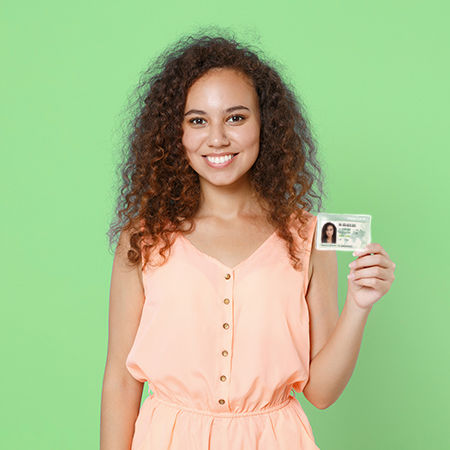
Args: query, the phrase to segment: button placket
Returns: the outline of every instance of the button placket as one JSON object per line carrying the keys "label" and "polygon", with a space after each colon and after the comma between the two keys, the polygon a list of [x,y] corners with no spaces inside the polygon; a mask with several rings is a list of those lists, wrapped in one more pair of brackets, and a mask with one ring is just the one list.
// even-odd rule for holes
{"label": "button placket", "polygon": [[233,328],[233,320],[232,297],[234,281],[234,277],[232,273],[224,273],[224,290],[222,291],[224,294],[221,300],[222,318],[222,335],[223,335],[221,352],[218,356],[220,360],[218,378],[220,382],[219,387],[218,403],[227,408],[227,400],[229,397],[229,380],[231,364],[231,348]]}

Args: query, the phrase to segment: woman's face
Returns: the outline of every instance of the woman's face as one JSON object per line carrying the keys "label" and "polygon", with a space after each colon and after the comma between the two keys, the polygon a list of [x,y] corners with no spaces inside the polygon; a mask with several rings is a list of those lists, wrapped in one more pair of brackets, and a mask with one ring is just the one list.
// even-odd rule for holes
{"label": "woman's face", "polygon": [[260,123],[260,115],[258,98],[255,90],[245,76],[233,70],[227,69],[220,69],[209,72],[195,82],[188,91],[182,128],[183,132],[182,142],[186,150],[191,167],[199,174],[202,184],[207,183],[217,186],[230,186],[239,182],[248,182],[249,170],[256,160],[259,153]]}
{"label": "woman's face", "polygon": [[328,224],[326,231],[327,238],[328,237],[332,237],[334,232],[334,230],[333,226],[329,225]]}

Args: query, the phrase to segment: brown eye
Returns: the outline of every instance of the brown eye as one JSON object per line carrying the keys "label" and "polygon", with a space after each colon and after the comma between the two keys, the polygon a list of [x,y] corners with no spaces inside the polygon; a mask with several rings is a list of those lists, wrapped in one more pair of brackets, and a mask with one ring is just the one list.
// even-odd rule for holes
{"label": "brown eye", "polygon": [[207,122],[204,119],[200,118],[194,118],[189,121],[189,122],[195,125],[201,125]]}
{"label": "brown eye", "polygon": [[232,115],[228,120],[228,121],[233,123],[238,122],[239,122],[245,119],[246,118],[240,115]]}

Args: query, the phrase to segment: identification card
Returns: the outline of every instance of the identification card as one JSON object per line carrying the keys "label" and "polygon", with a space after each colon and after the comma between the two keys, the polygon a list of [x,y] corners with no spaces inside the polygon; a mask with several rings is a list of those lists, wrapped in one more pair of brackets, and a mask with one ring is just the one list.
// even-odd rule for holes
{"label": "identification card", "polygon": [[336,214],[319,213],[317,217],[316,242],[316,248],[320,250],[335,250],[350,251],[361,250],[367,246],[371,241],[371,215]]}

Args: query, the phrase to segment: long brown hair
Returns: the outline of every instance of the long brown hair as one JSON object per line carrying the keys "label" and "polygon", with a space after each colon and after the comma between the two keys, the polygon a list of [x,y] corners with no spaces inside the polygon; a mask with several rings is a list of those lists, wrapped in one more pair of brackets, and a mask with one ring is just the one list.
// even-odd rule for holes
{"label": "long brown hair", "polygon": [[191,231],[200,204],[201,192],[198,174],[190,167],[182,142],[182,123],[188,90],[195,81],[214,68],[234,69],[246,75],[256,91],[259,101],[261,117],[260,152],[250,171],[252,186],[259,197],[265,200],[268,221],[277,230],[277,234],[286,242],[294,267],[301,270],[301,263],[289,227],[291,215],[300,220],[299,235],[304,239],[303,230],[306,219],[301,211],[310,211],[314,205],[320,210],[323,193],[321,171],[316,156],[316,147],[302,105],[280,75],[254,51],[230,38],[202,35],[183,38],[163,53],[145,73],[139,86],[135,113],[128,141],[124,148],[124,158],[121,167],[121,184],[115,218],[109,231],[112,244],[123,229],[129,233],[128,259],[131,264],[143,263],[152,265],[151,254],[156,248],[165,262],[173,241],[172,236],[188,224]]}

